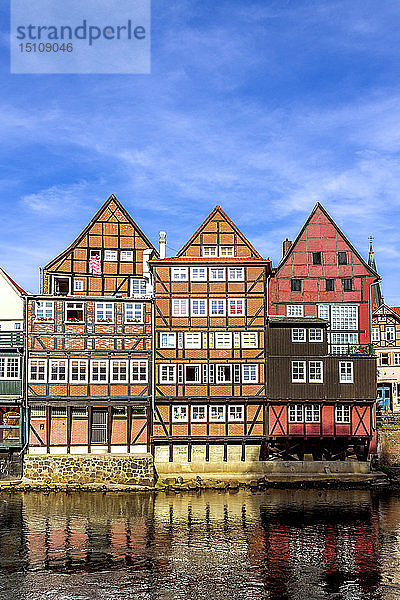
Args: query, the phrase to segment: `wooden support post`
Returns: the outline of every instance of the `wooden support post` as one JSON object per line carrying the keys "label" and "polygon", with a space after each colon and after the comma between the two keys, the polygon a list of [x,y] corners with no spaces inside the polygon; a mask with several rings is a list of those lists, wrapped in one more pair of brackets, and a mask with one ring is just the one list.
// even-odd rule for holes
{"label": "wooden support post", "polygon": [[88,453],[91,453],[92,430],[92,406],[88,406]]}
{"label": "wooden support post", "polygon": [[242,461],[244,462],[246,458],[246,447],[245,443],[242,443],[241,462]]}
{"label": "wooden support post", "polygon": [[131,446],[132,426],[132,407],[128,405],[127,410],[127,451],[129,454],[131,450]]}
{"label": "wooden support post", "polygon": [[192,450],[192,446],[190,442],[188,444],[188,462],[191,462]]}
{"label": "wooden support post", "polygon": [[50,453],[51,435],[51,407],[47,405],[46,410],[46,450],[48,454]]}
{"label": "wooden support post", "polygon": [[169,462],[173,462],[173,444],[169,444]]}
{"label": "wooden support post", "polygon": [[227,462],[227,443],[224,443],[223,448],[223,461],[226,462]]}
{"label": "wooden support post", "polygon": [[67,406],[67,428],[66,432],[67,442],[67,454],[70,454],[71,444],[71,437],[72,419],[72,415],[71,406]]}
{"label": "wooden support post", "polygon": [[107,425],[107,449],[108,453],[111,453],[112,430],[113,420],[113,414],[112,407],[108,405],[107,414],[108,412]]}
{"label": "wooden support post", "polygon": [[210,452],[210,450],[209,443],[206,443],[205,454],[205,458],[206,462],[209,462]]}

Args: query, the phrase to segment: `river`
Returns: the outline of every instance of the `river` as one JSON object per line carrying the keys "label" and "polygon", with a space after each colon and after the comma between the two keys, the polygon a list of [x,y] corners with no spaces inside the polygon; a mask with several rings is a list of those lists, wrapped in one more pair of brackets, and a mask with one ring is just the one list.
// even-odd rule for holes
{"label": "river", "polygon": [[11,600],[252,600],[268,598],[272,600],[296,600],[333,599],[360,600],[400,598],[400,494],[352,490],[344,491],[284,490],[256,491],[241,490],[237,492],[211,492],[175,494],[81,493],[59,494],[26,493],[0,494],[0,599]]}

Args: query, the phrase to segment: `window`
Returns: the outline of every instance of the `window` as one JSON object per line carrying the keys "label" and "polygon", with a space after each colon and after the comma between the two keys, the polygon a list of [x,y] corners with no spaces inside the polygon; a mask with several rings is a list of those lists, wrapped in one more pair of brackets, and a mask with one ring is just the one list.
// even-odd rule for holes
{"label": "window", "polygon": [[172,316],[183,316],[187,317],[189,313],[189,300],[187,299],[172,299]]}
{"label": "window", "polygon": [[306,341],[306,330],[302,328],[292,328],[292,342],[302,342]]}
{"label": "window", "polygon": [[257,383],[258,381],[258,365],[245,364],[243,365],[242,366],[242,379],[243,383]]}
{"label": "window", "polygon": [[238,268],[234,267],[236,268],[228,268],[228,280],[231,281],[243,281],[244,279],[244,268]]}
{"label": "window", "polygon": [[57,418],[65,418],[67,415],[67,409],[66,407],[62,407],[56,406],[58,407],[51,407],[51,416]]}
{"label": "window", "polygon": [[291,291],[296,292],[301,292],[302,286],[302,280],[300,279],[291,279]]}
{"label": "window", "polygon": [[188,268],[172,268],[171,271],[171,277],[172,281],[187,281],[188,279]]}
{"label": "window", "polygon": [[321,328],[310,328],[308,331],[309,338],[309,342],[322,342],[323,340],[323,329]]}
{"label": "window", "polygon": [[302,317],[303,315],[303,305],[302,305],[291,304],[286,306],[286,316]]}
{"label": "window", "polygon": [[147,383],[148,379],[148,364],[147,360],[135,359],[131,361],[131,383]]}
{"label": "window", "polygon": [[210,422],[224,422],[225,420],[225,406],[221,405],[211,405],[209,408],[209,418]]}
{"label": "window", "polygon": [[313,251],[312,256],[313,265],[321,265],[322,263],[322,253],[320,252],[314,252]]}
{"label": "window", "polygon": [[135,298],[138,298],[147,296],[148,292],[147,291],[147,283],[145,279],[131,279],[131,296]]}
{"label": "window", "polygon": [[226,303],[225,299],[212,299],[209,301],[210,309],[210,316],[225,316],[226,308]]}
{"label": "window", "polygon": [[201,366],[199,365],[185,365],[185,383],[200,383],[201,381]]}
{"label": "window", "polygon": [[163,348],[175,348],[176,346],[176,333],[166,332],[164,333],[160,333],[160,347]]}
{"label": "window", "polygon": [[217,257],[217,247],[215,246],[203,246],[202,249],[202,256],[205,257]]}
{"label": "window", "polygon": [[[53,279],[53,291],[54,295],[61,296],[66,296],[70,294],[70,278],[68,277],[58,277],[54,276]],[[101,264],[99,267],[101,274]]]}
{"label": "window", "polygon": [[111,362],[111,383],[128,383],[128,360],[120,360],[113,359]]}
{"label": "window", "polygon": [[117,250],[105,250],[104,260],[107,261],[117,261]]}
{"label": "window", "polygon": [[207,281],[207,269],[204,267],[194,267],[190,269],[191,273],[191,280],[194,281]]}
{"label": "window", "polygon": [[242,348],[258,348],[258,333],[256,332],[242,332],[241,335],[241,342]]}
{"label": "window", "polygon": [[230,332],[216,332],[215,335],[215,348],[218,349],[231,349],[232,347],[232,333]]}
{"label": "window", "polygon": [[389,341],[394,341],[395,339],[395,327],[393,326],[386,326],[386,340]]}
{"label": "window", "polygon": [[332,329],[341,330],[358,329],[358,306],[346,305],[331,305],[331,320],[332,318],[331,327]]}
{"label": "window", "polygon": [[311,404],[309,405],[305,405],[305,422],[308,423],[320,423],[320,405],[316,404]]}
{"label": "window", "polygon": [[306,380],[306,365],[305,361],[292,361],[292,382],[305,382]]}
{"label": "window", "polygon": [[338,252],[338,264],[341,265],[346,265],[348,264],[347,257],[347,252]]}
{"label": "window", "polygon": [[114,305],[115,304],[111,303],[95,302],[95,313],[96,323],[113,323],[114,319]]}
{"label": "window", "polygon": [[304,419],[303,412],[303,405],[299,404],[293,404],[289,405],[289,412],[288,419],[289,423],[303,423]]}
{"label": "window", "polygon": [[394,353],[393,356],[394,360],[394,364],[395,366],[399,366],[400,364],[400,353]]}
{"label": "window", "polygon": [[132,323],[143,323],[144,319],[144,303],[125,303],[124,307],[125,307],[125,324]]}
{"label": "window", "polygon": [[67,360],[49,360],[49,381],[52,382],[67,383]]}
{"label": "window", "polygon": [[323,365],[322,361],[310,361],[309,364],[309,382],[312,383],[316,382],[317,383],[322,383],[323,381]]}
{"label": "window", "polygon": [[46,407],[44,406],[32,406],[31,409],[31,417],[36,418],[45,418],[46,416]]}
{"label": "window", "polygon": [[335,414],[336,422],[341,424],[350,423],[351,419],[350,406],[348,405],[338,404],[336,408]]}
{"label": "window", "polygon": [[172,422],[188,422],[188,406],[186,405],[173,405],[172,408]]}
{"label": "window", "polygon": [[228,421],[231,422],[242,422],[244,419],[244,409],[243,405],[230,405],[228,408]]}
{"label": "window", "polygon": [[380,341],[380,331],[379,327],[373,327],[372,330],[372,342],[376,342]]}
{"label": "window", "polygon": [[160,383],[175,383],[176,381],[176,365],[160,365]]}
{"label": "window", "polygon": [[332,278],[330,278],[325,280],[325,291],[335,291],[335,280]]}
{"label": "window", "polygon": [[82,323],[84,320],[84,307],[83,303],[71,302],[67,302],[65,311],[66,317],[66,322],[73,323]]}
{"label": "window", "polygon": [[219,253],[220,257],[232,257],[235,255],[234,252],[234,246],[221,246],[219,250]]}
{"label": "window", "polygon": [[322,304],[318,305],[318,317],[321,319],[329,321],[330,319],[330,305],[326,304]]}
{"label": "window", "polygon": [[20,360],[19,357],[2,357],[0,360],[0,379],[6,379],[8,380],[19,379],[20,376],[19,371]]}
{"label": "window", "polygon": [[340,361],[339,364],[339,379],[340,383],[353,383],[353,362],[349,361]]}
{"label": "window", "polygon": [[51,302],[45,301],[36,301],[36,321],[46,321],[54,319],[54,302],[50,301]]}
{"label": "window", "polygon": [[108,381],[108,361],[104,360],[90,360],[91,370],[91,383],[104,383]]}
{"label": "window", "polygon": [[86,419],[87,417],[87,408],[85,407],[72,407],[71,410],[71,414],[72,418],[77,419]]}
{"label": "window", "polygon": [[330,333],[331,341],[331,352],[334,354],[344,354],[348,353],[349,347],[351,345],[358,344],[358,335],[349,333]]}
{"label": "window", "polygon": [[210,268],[209,271],[209,277],[211,281],[224,281],[225,279],[225,269],[221,268]]}
{"label": "window", "polygon": [[72,359],[70,361],[70,383],[87,383],[88,377],[88,360]]}
{"label": "window", "polygon": [[18,322],[14,324],[15,331],[16,330],[21,330],[22,328],[22,324]]}
{"label": "window", "polygon": [[47,361],[42,359],[29,359],[29,380],[32,382],[45,382],[47,374]]}
{"label": "window", "polygon": [[232,365],[228,365],[223,364],[225,365],[216,365],[216,383],[231,383],[232,381]]}
{"label": "window", "polygon": [[207,407],[204,405],[193,405],[191,408],[191,421],[194,422],[206,422],[207,420]]}
{"label": "window", "polygon": [[201,347],[201,332],[185,332],[185,348],[190,349],[200,349]]}
{"label": "window", "polygon": [[133,262],[133,251],[131,250],[121,250],[120,254],[120,258],[121,262]]}
{"label": "window", "polygon": [[229,316],[244,316],[245,314],[245,303],[244,299],[229,299],[228,302],[229,312]]}
{"label": "window", "polygon": [[207,316],[207,300],[205,299],[192,299],[191,302],[191,316]]}
{"label": "window", "polygon": [[74,280],[74,291],[83,291],[84,287],[84,282],[81,280]]}
{"label": "window", "polygon": [[389,354],[387,353],[382,353],[380,356],[380,362],[381,366],[389,366]]}
{"label": "window", "polygon": [[349,278],[345,278],[347,279],[342,279],[343,291],[352,291],[353,289],[353,279]]}

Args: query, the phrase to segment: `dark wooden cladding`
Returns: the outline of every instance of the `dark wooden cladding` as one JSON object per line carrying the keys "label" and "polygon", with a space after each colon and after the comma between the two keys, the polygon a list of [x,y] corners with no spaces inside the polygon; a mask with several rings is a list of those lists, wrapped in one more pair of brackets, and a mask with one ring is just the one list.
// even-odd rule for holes
{"label": "dark wooden cladding", "polygon": [[[269,321],[267,333],[268,338],[267,345],[267,356],[322,356],[327,355],[328,351],[327,330],[327,325],[316,319],[314,323],[300,319],[287,322],[277,323]],[[309,341],[309,329],[317,329],[322,331],[323,341],[319,342]],[[301,329],[305,331],[305,341],[292,341],[293,329]]]}

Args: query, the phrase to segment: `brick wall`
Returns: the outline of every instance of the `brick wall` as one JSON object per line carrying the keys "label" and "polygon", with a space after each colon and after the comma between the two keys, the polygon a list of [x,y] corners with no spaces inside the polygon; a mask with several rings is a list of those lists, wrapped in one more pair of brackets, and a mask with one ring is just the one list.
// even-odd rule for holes
{"label": "brick wall", "polygon": [[391,465],[400,464],[400,428],[385,428],[378,430],[378,453],[379,459],[382,464]]}

